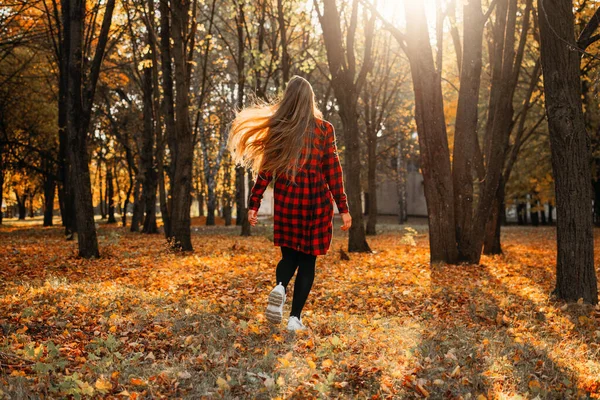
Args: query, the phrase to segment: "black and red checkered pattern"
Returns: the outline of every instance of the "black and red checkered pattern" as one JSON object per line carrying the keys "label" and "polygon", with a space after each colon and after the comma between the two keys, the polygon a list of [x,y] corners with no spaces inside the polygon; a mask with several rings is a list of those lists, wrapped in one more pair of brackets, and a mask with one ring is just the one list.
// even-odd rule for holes
{"label": "black and red checkered pattern", "polygon": [[[343,182],[343,176],[336,145],[335,131],[331,123],[317,119],[310,154],[304,166],[298,171],[294,183],[286,176],[279,176],[274,183],[274,244],[298,250],[308,254],[319,255],[326,254],[330,246],[332,235],[333,197],[340,213],[348,213],[348,207]],[[272,179],[271,172],[259,172],[249,198],[249,209],[258,211],[263,194]]]}

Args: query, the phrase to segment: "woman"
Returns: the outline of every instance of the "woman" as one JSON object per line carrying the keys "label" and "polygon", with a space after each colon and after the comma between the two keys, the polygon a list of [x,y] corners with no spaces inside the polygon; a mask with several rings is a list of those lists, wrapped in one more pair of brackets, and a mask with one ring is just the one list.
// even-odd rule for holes
{"label": "woman", "polygon": [[248,220],[253,227],[257,222],[257,214],[263,194],[269,183],[274,179],[274,244],[281,247],[282,258],[279,262],[276,270],[277,286],[269,293],[266,317],[271,323],[278,324],[282,321],[287,286],[297,269],[292,306],[287,328],[292,331],[307,329],[301,321],[301,313],[314,281],[316,257],[328,251],[332,237],[333,197],[343,220],[342,230],[350,229],[351,223],[336,145],[334,129],[330,123],[323,120],[321,112],[317,109],[314,93],[309,81],[295,75],[288,83],[283,98],[278,103],[257,105],[240,111],[232,124],[229,140],[229,147],[235,161],[259,171],[249,199]]}

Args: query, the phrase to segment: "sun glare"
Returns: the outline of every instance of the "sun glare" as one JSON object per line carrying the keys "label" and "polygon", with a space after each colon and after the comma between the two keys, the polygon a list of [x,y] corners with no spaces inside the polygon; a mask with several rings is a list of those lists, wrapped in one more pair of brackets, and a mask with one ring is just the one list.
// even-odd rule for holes
{"label": "sun glare", "polygon": [[[405,22],[404,1],[417,1],[415,0],[377,0],[376,4],[379,11],[382,15],[397,26],[404,26]],[[434,29],[435,27],[437,11],[436,10],[436,0],[417,0],[423,2],[424,4],[427,21],[430,29]],[[371,0],[373,4],[376,1]]]}

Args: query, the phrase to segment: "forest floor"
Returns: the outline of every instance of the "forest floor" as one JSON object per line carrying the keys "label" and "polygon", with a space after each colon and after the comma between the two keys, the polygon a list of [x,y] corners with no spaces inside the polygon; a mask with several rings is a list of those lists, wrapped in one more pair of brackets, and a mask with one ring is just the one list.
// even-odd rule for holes
{"label": "forest floor", "polygon": [[[168,250],[162,235],[142,235],[100,223],[99,238],[102,257],[94,261],[76,258],[76,241],[65,241],[61,228],[9,225],[0,228],[0,398],[227,398],[454,398],[473,399],[526,398],[575,399],[600,398],[600,309],[582,304],[565,305],[550,298],[555,278],[555,228],[511,227],[503,228],[504,255],[483,258],[481,265],[429,266],[426,226],[418,224],[409,229],[391,223],[382,226],[382,233],[369,239],[373,254],[350,254],[349,262],[339,259],[346,240],[337,223],[331,253],[318,259],[316,281],[302,318],[310,330],[295,334],[269,324],[263,314],[279,255],[268,224],[257,228],[251,238],[240,238],[238,227],[194,227],[193,254],[179,254]],[[596,265],[600,267],[600,243],[596,240]]]}

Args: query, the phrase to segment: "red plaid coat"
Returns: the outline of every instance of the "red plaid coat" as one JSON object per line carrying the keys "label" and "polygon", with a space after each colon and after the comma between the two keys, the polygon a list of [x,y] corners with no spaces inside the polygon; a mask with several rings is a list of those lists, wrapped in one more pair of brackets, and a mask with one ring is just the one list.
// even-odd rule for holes
{"label": "red plaid coat", "polygon": [[[274,184],[274,245],[292,248],[309,254],[318,255],[326,254],[330,246],[332,236],[333,202],[334,198],[340,213],[348,213],[347,199],[344,188],[342,171],[339,160],[334,129],[330,122],[317,120],[311,153],[304,167],[298,171],[294,185],[284,176],[278,177]],[[249,209],[258,211],[263,194],[272,179],[272,174],[268,172],[259,172],[249,198]]]}

